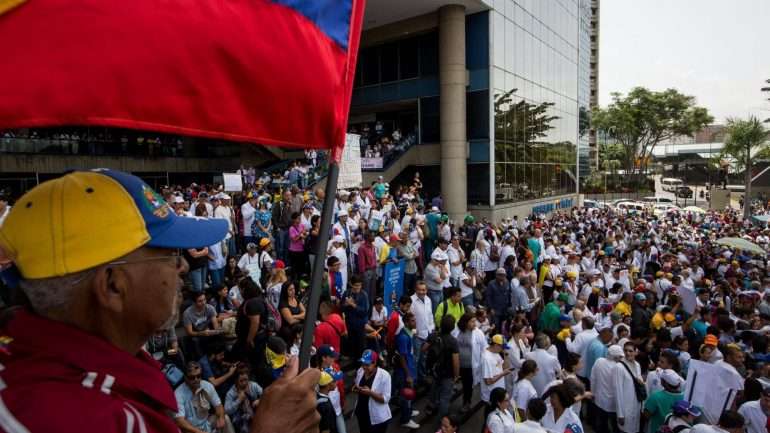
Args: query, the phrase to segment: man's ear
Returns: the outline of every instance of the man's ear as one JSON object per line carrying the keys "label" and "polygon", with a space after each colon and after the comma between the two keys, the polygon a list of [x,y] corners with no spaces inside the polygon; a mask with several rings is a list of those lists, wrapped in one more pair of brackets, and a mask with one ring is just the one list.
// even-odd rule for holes
{"label": "man's ear", "polygon": [[116,267],[105,267],[98,270],[94,279],[93,290],[96,301],[103,307],[110,311],[117,313],[122,312],[124,307],[129,283],[129,279],[127,273],[122,268]]}

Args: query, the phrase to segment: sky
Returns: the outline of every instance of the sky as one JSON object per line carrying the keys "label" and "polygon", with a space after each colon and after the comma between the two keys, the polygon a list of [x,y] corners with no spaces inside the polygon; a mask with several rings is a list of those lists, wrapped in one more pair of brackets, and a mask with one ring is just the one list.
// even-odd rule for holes
{"label": "sky", "polygon": [[635,86],[643,86],[657,91],[673,87],[685,94],[695,96],[698,105],[706,107],[715,118],[715,123],[722,123],[726,117],[746,117],[752,113],[762,119],[770,118],[770,94],[760,92],[761,87],[770,85],[764,82],[770,78],[770,0],[600,0],[599,103],[603,107],[610,103],[612,92],[626,93]]}

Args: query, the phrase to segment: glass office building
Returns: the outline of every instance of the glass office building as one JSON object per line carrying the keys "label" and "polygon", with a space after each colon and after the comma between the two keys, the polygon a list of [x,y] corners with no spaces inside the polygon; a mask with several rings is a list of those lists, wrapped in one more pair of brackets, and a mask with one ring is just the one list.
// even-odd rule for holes
{"label": "glass office building", "polygon": [[[446,122],[442,122],[443,110],[454,109],[440,104],[444,94],[442,45],[452,40],[451,36],[440,37],[445,9],[460,6],[465,15],[465,31],[454,42],[464,40],[465,61],[466,77],[464,111],[467,154],[465,173],[457,173],[464,178],[465,208],[457,207],[454,212],[459,215],[469,207],[475,212],[486,207],[493,213],[500,209],[526,205],[533,209],[546,202],[551,203],[577,193],[579,177],[590,173],[588,139],[590,90],[591,16],[590,0],[466,0],[451,2],[432,0],[421,2],[393,1],[371,0],[367,7],[367,23],[382,20],[364,31],[351,111],[355,116],[367,115],[376,120],[407,119],[412,123],[405,128],[416,131],[419,144],[440,144],[441,166],[445,166]],[[389,12],[401,19],[381,23]],[[445,191],[446,176],[441,176],[441,192]],[[393,8],[403,8],[398,15]]]}

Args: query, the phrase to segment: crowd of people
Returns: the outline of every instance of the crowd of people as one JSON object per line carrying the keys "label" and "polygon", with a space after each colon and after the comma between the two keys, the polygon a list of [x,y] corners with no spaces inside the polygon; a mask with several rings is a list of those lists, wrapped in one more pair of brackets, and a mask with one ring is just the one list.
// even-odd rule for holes
{"label": "crowd of people", "polygon": [[[462,419],[471,415],[476,389],[483,405],[485,429],[492,433],[531,432],[582,433],[587,422],[596,433],[764,432],[770,409],[770,264],[765,257],[717,244],[721,237],[741,237],[769,250],[770,230],[755,226],[731,210],[692,214],[617,213],[612,209],[572,209],[494,222],[468,215],[461,221],[451,221],[441,209],[441,198],[424,199],[419,176],[410,185],[393,187],[381,179],[366,188],[338,191],[335,197],[325,197],[323,191],[248,179],[242,195],[226,195],[218,185],[164,188],[160,193],[176,216],[226,220],[228,229],[222,242],[181,251],[188,266],[186,296],[179,324],[159,330],[145,345],[175,389],[178,411],[174,419],[184,432],[247,431],[262,397],[298,354],[305,320],[316,321],[311,365],[322,371],[317,386],[317,408],[321,432],[345,432],[353,417],[360,432],[384,432],[392,422],[409,429],[420,428],[413,403],[418,392],[429,396],[428,421],[444,432],[460,431]],[[306,317],[309,274],[318,254],[325,258],[319,317]],[[403,262],[402,292],[385,297],[386,265]],[[329,234],[319,231],[323,201],[334,200],[333,226]],[[330,240],[327,251],[317,251],[317,240],[324,235]],[[695,371],[713,374],[697,383]],[[452,404],[455,392],[461,393],[460,404]]]}
{"label": "crowd of people", "polygon": [[[318,400],[330,403],[328,431],[345,431],[345,393],[358,393],[354,413],[361,431],[384,431],[391,419],[391,404],[398,409],[398,424],[418,429],[412,404],[416,389],[428,389],[436,423],[458,424],[457,417],[471,410],[473,391],[478,386],[489,430],[496,433],[527,427],[556,432],[581,432],[584,419],[598,432],[654,433],[703,420],[702,410],[683,396],[690,360],[709,361],[740,382],[722,416],[753,422],[746,412],[762,394],[762,385],[770,324],[770,281],[765,259],[716,245],[717,237],[745,236],[767,248],[767,231],[755,228],[732,211],[680,216],[626,215],[609,210],[573,209],[546,216],[506,219],[497,224],[468,215],[461,224],[449,220],[439,207],[421,197],[421,183],[418,177],[412,185],[393,190],[382,180],[360,190],[338,191],[335,201],[332,233],[319,233],[323,190],[265,189],[258,179],[246,189],[244,203],[233,207],[230,196],[204,189],[183,192],[194,197],[192,206],[176,206],[177,214],[228,219],[231,229],[227,242],[189,253],[190,275],[208,267],[209,278],[191,278],[197,300],[183,315],[192,358],[241,360],[217,368],[232,383],[237,369],[248,369],[258,390],[269,386],[285,357],[298,354],[312,261],[318,253],[325,255],[323,293],[314,342],[314,365],[324,369]],[[396,299],[383,299],[384,266],[395,261],[405,261],[403,293]],[[213,351],[197,340],[221,340],[223,335],[235,339],[231,349],[215,342]],[[360,366],[352,385],[345,382],[342,365]],[[450,409],[456,387],[463,389],[461,407]],[[328,251],[315,251],[317,238],[329,236]],[[176,202],[176,191],[163,191],[170,203]],[[220,374],[205,374],[217,386]],[[229,387],[218,387],[222,399]]]}

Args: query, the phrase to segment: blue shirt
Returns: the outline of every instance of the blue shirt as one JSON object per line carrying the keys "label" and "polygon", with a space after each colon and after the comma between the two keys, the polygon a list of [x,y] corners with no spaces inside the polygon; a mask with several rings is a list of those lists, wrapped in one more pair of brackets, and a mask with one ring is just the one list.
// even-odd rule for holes
{"label": "blue shirt", "polygon": [[586,353],[586,358],[584,368],[586,374],[582,377],[590,377],[591,372],[594,365],[597,360],[601,358],[606,357],[608,350],[607,346],[603,343],[599,337],[597,337],[590,342],[587,348]]}
{"label": "blue shirt", "polygon": [[[413,379],[417,377],[416,365],[413,353],[413,344],[412,337],[407,333],[406,329],[402,329],[396,337],[395,342],[396,349],[400,356],[401,357],[406,360],[406,363],[409,374]],[[395,370],[395,374],[400,377],[405,379],[403,370],[399,365]]]}
{"label": "blue shirt", "polygon": [[[198,396],[194,395],[186,383],[182,383],[174,392],[178,407],[178,411],[175,415],[175,418],[185,418],[192,426],[205,432],[213,432],[208,421],[209,412],[218,406],[222,405],[221,401],[213,385],[209,382],[205,380],[201,380]],[[207,411],[204,405],[209,406]],[[205,402],[202,406],[201,402]],[[200,395],[204,396],[201,399]]]}

